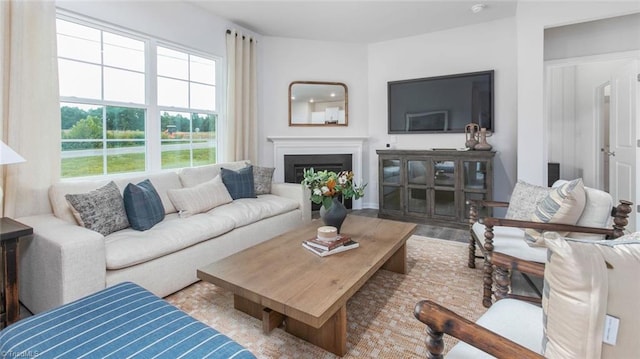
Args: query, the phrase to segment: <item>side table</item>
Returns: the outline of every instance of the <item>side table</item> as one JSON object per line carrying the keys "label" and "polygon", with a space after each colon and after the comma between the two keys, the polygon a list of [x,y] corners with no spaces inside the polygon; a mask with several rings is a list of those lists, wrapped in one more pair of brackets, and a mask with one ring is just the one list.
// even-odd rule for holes
{"label": "side table", "polygon": [[20,312],[18,278],[18,242],[20,237],[33,234],[33,228],[7,217],[2,217],[0,220],[0,241],[2,253],[2,300],[0,304],[0,327],[5,327],[20,319]]}

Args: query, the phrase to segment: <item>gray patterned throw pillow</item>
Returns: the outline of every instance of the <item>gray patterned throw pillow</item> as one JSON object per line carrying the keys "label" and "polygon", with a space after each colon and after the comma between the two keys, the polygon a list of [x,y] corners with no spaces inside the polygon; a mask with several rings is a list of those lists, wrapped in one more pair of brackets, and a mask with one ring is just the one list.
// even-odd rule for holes
{"label": "gray patterned throw pillow", "polygon": [[80,225],[84,227],[100,233],[105,236],[113,232],[129,227],[129,223],[127,217],[122,196],[119,189],[115,183],[111,180],[107,185],[87,193],[79,194],[67,194],[65,197],[71,206],[74,216]]}
{"label": "gray patterned throw pillow", "polygon": [[271,187],[272,179],[275,168],[263,167],[254,166],[253,169],[255,195],[270,194],[271,192]]}
{"label": "gray patterned throw pillow", "polygon": [[540,202],[546,198],[552,188],[533,185],[523,181],[518,181],[515,186],[511,196],[505,218],[510,219],[523,220],[530,221],[532,216]]}

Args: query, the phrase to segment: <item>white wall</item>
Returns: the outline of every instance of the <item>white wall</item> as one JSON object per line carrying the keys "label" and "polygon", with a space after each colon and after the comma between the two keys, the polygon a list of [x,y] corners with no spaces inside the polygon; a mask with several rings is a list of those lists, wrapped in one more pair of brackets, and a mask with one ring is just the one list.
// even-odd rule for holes
{"label": "white wall", "polygon": [[[273,144],[267,140],[267,136],[366,136],[368,132],[367,93],[367,55],[366,46],[362,44],[327,42],[264,36],[260,45],[262,49],[262,81],[259,88],[262,93],[262,101],[260,105],[259,154],[259,163],[266,166],[273,166]],[[292,81],[315,81],[344,82],[348,87],[348,127],[288,127],[288,88]],[[364,173],[362,178],[367,178]]]}
{"label": "white wall", "polygon": [[[495,69],[494,124],[496,133],[487,139],[497,152],[494,169],[494,199],[506,201],[516,180],[516,61],[515,26],[514,17],[481,24],[373,44],[369,46],[368,60],[369,74],[369,163],[369,184],[373,189],[378,187],[376,149],[382,149],[390,140],[387,130],[387,81],[399,80]],[[397,140],[396,149],[423,149],[443,147],[464,147],[465,134],[408,134],[394,136]],[[377,208],[377,193],[369,191],[366,205]]]}
{"label": "white wall", "polygon": [[547,171],[546,167],[548,147],[543,101],[544,85],[544,28],[558,26],[610,17],[629,14],[635,12],[640,12],[640,2],[534,2],[526,2],[520,1],[516,12],[517,48],[517,119],[518,137],[517,135],[518,161],[517,168],[518,178],[534,184],[546,185],[547,179]]}

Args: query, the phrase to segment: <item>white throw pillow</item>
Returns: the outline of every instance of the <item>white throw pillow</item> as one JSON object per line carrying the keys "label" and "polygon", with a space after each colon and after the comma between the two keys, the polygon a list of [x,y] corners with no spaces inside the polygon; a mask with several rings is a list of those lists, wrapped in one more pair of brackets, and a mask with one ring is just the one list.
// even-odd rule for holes
{"label": "white throw pillow", "polygon": [[[582,179],[578,179],[565,183],[551,191],[544,200],[539,203],[530,221],[542,223],[555,223],[575,225],[579,219],[585,207],[586,199],[586,195]],[[532,246],[541,246],[541,240],[540,231],[533,229],[526,229],[525,234],[525,238],[528,244]],[[567,231],[560,235],[566,235]]]}
{"label": "white throw pillow", "polygon": [[[640,352],[640,342],[637,338],[637,334],[640,330],[640,313],[637,309],[637,303],[640,298],[640,286],[637,280],[637,274],[640,270],[640,233],[636,233],[613,240],[594,241],[563,238],[555,232],[548,232],[543,235],[544,244],[549,250],[549,258],[545,268],[542,306],[543,310],[544,335],[543,344],[545,358],[633,358]],[[616,345],[602,344],[606,314],[620,319]]]}
{"label": "white throw pillow", "polygon": [[167,193],[171,201],[178,211],[181,218],[185,218],[195,214],[205,212],[223,204],[230,203],[232,199],[219,174],[211,180],[192,187],[177,189],[169,189]]}

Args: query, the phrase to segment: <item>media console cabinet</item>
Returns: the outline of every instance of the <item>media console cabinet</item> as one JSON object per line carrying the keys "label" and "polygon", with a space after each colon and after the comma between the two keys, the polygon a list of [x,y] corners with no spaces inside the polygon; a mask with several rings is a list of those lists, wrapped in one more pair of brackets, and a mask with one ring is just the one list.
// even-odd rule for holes
{"label": "media console cabinet", "polygon": [[[465,203],[471,199],[491,200],[493,192],[493,159],[496,151],[420,150],[377,150],[379,161],[379,217],[462,228],[468,227],[469,206]],[[488,216],[489,212],[480,212],[481,217]]]}

